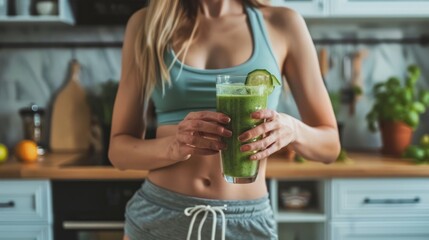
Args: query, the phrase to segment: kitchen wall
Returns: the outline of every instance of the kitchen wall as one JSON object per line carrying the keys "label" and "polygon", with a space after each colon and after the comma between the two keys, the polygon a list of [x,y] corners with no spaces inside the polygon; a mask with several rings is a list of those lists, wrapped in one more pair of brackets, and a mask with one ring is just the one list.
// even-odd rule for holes
{"label": "kitchen wall", "polygon": [[[121,47],[99,48],[22,48],[0,49],[0,142],[5,142],[10,148],[23,137],[21,118],[18,113],[18,109],[28,106],[32,102],[49,109],[54,95],[61,87],[68,78],[69,65],[70,59],[77,59],[81,65],[80,83],[88,90],[93,90],[101,83],[110,79],[117,81],[119,80],[121,64]],[[88,42],[121,41],[123,36],[124,28],[106,28],[96,27],[86,28],[56,27],[33,29],[22,27],[6,28],[0,30],[1,34],[0,42],[18,42],[22,43],[41,42],[53,42],[58,43]]]}
{"label": "kitchen wall", "polygon": [[[121,52],[120,48],[28,48],[22,49],[16,48],[8,49],[0,49],[0,142],[4,142],[10,147],[22,138],[22,131],[21,120],[18,114],[18,109],[27,105],[32,102],[48,108],[53,96],[67,78],[68,64],[71,58],[76,58],[82,64],[81,77],[81,83],[88,89],[93,89],[100,83],[109,79],[118,80],[120,75]],[[429,48],[415,44],[406,45],[394,44],[364,45],[336,44],[323,46],[318,44],[316,48],[326,47],[330,55],[332,66],[326,77],[327,86],[330,91],[337,91],[346,84],[342,72],[342,56],[361,49],[366,49],[368,54],[363,63],[364,96],[358,101],[355,115],[349,115],[347,106],[343,105],[338,118],[345,123],[343,135],[343,145],[348,148],[361,149],[371,149],[378,148],[381,144],[379,133],[370,133],[366,127],[365,116],[372,104],[371,89],[372,85],[394,75],[403,77],[408,64],[415,63],[421,67],[423,75],[418,87],[429,89]],[[41,28],[31,29],[23,27],[0,29],[1,35],[0,42],[33,42],[44,41],[65,42],[82,41],[90,42],[111,41],[121,41],[123,34],[123,28],[85,28],[69,27]],[[416,36],[423,30],[391,28],[363,28],[355,25],[336,28],[310,25],[311,33],[314,38],[369,38],[397,38]],[[290,93],[286,91],[279,109],[299,118],[299,115]],[[429,112],[422,117],[422,123],[417,132],[416,139],[424,132],[429,132]]]}

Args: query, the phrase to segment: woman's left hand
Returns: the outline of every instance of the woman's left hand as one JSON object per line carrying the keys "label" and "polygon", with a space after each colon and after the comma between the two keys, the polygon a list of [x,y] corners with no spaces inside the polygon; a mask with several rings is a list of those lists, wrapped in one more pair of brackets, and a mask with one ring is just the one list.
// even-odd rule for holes
{"label": "woman's left hand", "polygon": [[273,110],[265,109],[252,113],[251,118],[258,120],[266,120],[264,122],[254,128],[243,133],[239,136],[239,140],[244,143],[253,138],[264,136],[260,140],[242,145],[240,149],[242,152],[257,151],[256,153],[250,156],[250,160],[261,160],[266,158],[282,148],[293,142],[296,138],[296,119],[286,114],[277,112]]}

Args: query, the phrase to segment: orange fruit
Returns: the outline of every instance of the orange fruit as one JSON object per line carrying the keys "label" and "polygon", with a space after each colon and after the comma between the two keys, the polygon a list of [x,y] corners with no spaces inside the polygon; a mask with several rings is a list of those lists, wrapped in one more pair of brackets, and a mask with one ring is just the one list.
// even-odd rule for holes
{"label": "orange fruit", "polygon": [[22,140],[16,145],[15,150],[15,156],[20,160],[24,162],[36,162],[38,159],[37,145],[34,141],[28,140]]}

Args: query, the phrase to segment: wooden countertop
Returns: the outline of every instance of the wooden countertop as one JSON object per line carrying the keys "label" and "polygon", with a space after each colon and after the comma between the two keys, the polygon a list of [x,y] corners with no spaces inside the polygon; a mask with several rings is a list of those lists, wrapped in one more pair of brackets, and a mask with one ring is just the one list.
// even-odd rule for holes
{"label": "wooden countertop", "polygon": [[[308,161],[301,163],[291,162],[285,159],[280,155],[273,156],[269,159],[267,167],[267,178],[288,179],[314,179],[337,178],[343,178],[392,177],[429,177],[429,165],[416,165],[411,160],[386,157],[375,153],[349,153],[349,160],[345,163],[340,163],[326,164]],[[0,165],[0,179],[108,179],[144,179],[147,175],[147,171],[139,171],[133,170],[121,171],[109,166],[74,166],[73,164],[83,154],[48,154],[44,160],[36,163],[25,164],[14,159],[10,159],[6,162]],[[67,167],[63,166],[66,163]]]}

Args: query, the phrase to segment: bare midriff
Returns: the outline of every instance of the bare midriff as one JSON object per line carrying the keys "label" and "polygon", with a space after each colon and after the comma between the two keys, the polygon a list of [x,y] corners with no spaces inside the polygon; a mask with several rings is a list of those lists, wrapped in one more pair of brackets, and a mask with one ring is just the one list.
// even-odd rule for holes
{"label": "bare midriff", "polygon": [[[256,199],[265,196],[267,192],[265,177],[266,160],[262,160],[260,164],[259,174],[255,182],[248,184],[235,184],[227,183],[222,175],[220,159],[219,154],[206,156],[194,155],[189,159],[163,168],[150,171],[148,177],[150,181],[159,186],[178,193],[195,197],[212,199],[235,200],[243,200]],[[174,135],[176,132],[176,125],[164,125],[157,128],[157,137],[159,138]]]}

